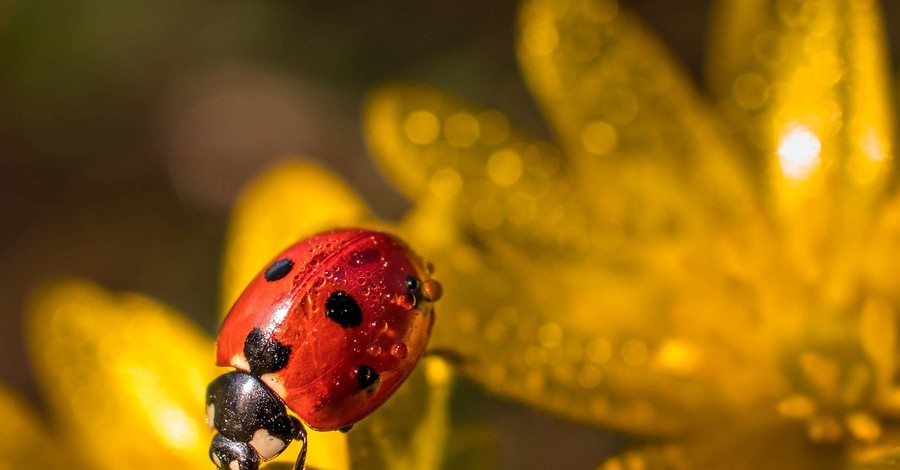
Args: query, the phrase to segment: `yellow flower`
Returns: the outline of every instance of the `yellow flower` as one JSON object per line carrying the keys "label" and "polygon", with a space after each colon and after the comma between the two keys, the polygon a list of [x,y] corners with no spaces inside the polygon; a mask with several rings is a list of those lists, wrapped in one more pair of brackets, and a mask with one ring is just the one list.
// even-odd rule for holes
{"label": "yellow flower", "polygon": [[603,468],[872,468],[897,457],[900,403],[896,364],[900,274],[896,260],[900,238],[900,199],[893,171],[893,110],[878,3],[867,0],[723,0],[713,19],[710,102],[698,95],[682,70],[630,12],[610,0],[527,0],[520,9],[518,52],[524,75],[557,138],[555,143],[542,142],[513,127],[502,113],[473,106],[447,93],[424,86],[394,85],[373,92],[366,110],[366,136],[383,169],[416,206],[402,225],[406,237],[431,257],[447,290],[431,345],[458,353],[463,370],[490,390],[553,413],[640,436],[661,438],[666,444],[631,450],[606,462]]}

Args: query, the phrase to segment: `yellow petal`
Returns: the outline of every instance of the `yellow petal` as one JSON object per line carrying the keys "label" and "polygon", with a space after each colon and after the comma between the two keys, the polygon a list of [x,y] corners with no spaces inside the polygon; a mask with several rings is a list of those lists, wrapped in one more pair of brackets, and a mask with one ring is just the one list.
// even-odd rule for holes
{"label": "yellow petal", "polygon": [[365,111],[365,124],[368,141],[383,170],[414,201],[441,215],[452,227],[440,224],[434,230],[452,230],[444,238],[460,230],[478,234],[488,241],[493,237],[503,237],[509,242],[544,256],[581,254],[589,236],[584,209],[570,186],[555,145],[529,138],[510,125],[506,117],[496,110],[480,109],[460,99],[427,86],[391,85],[381,87],[370,94]]}
{"label": "yellow petal", "polygon": [[852,446],[849,450],[848,464],[844,468],[848,470],[887,470],[896,469],[898,461],[900,461],[900,434],[896,429],[892,429],[885,437],[875,444],[860,444]]}
{"label": "yellow petal", "polygon": [[24,468],[50,469],[55,468],[82,468],[75,456],[66,453],[66,461],[61,458],[65,451],[64,445],[44,424],[41,417],[28,405],[12,392],[0,385],[0,420],[3,424],[0,428],[0,470],[12,470]]}
{"label": "yellow petal", "polygon": [[748,218],[756,218],[755,194],[740,164],[740,154],[725,142],[683,72],[633,15],[611,0],[529,0],[521,6],[518,51],[524,75],[556,131],[567,156],[564,163],[573,173],[582,198],[594,211],[595,220],[613,220],[632,242],[667,250],[700,251],[711,245],[711,238],[721,230],[740,231]]}
{"label": "yellow petal", "polygon": [[864,263],[867,286],[890,299],[894,303],[900,302],[900,263],[895,262],[900,258],[900,193],[896,193],[883,205],[868,245],[864,253]]}
{"label": "yellow petal", "polygon": [[650,273],[613,266],[587,266],[536,259],[528,253],[488,251],[459,243],[431,251],[427,256],[434,262],[436,276],[445,287],[445,295],[437,305],[431,347],[458,352],[463,370],[486,388],[534,407],[583,421],[640,433],[660,434],[714,421],[722,408],[743,408],[780,391],[781,381],[771,338],[761,335],[751,295],[735,286],[710,279],[683,293],[664,288],[669,281]]}
{"label": "yellow petal", "polygon": [[898,319],[896,309],[892,307],[890,303],[878,298],[870,298],[864,304],[860,312],[859,327],[860,346],[868,358],[875,372],[877,385],[882,388],[887,388],[894,383],[896,368],[897,334]]}
{"label": "yellow petal", "polygon": [[[617,128],[591,118],[602,104],[581,81],[617,69],[612,64],[648,54],[640,48],[648,39],[629,29],[626,21],[622,50],[636,48],[588,70],[576,68],[566,54],[550,59],[522,55],[535,74],[569,73],[564,86],[543,88],[568,133],[572,157],[549,174],[540,172],[556,152],[548,152],[529,162],[522,149],[537,144],[513,129],[504,140],[481,141],[480,110],[446,94],[423,87],[393,86],[374,93],[367,110],[367,135],[388,173],[418,203],[402,227],[412,243],[433,261],[447,293],[438,306],[432,346],[459,352],[465,372],[494,391],[573,418],[645,433],[666,433],[715,416],[717,408],[749,404],[781,387],[770,337],[758,334],[777,326],[771,317],[758,315],[754,288],[741,283],[759,282],[764,232],[747,184],[726,161],[724,148],[682,85],[664,91],[640,90],[648,122],[636,122],[621,146],[608,145]],[[564,16],[565,26],[584,26],[602,16],[586,3],[531,2],[525,7],[523,28],[545,27]],[[517,194],[558,200],[545,208],[580,209],[584,200],[593,206],[590,211],[547,211],[560,218],[539,217],[517,228],[505,202]],[[678,170],[678,154],[700,155],[695,172]],[[652,126],[675,126],[678,130],[660,138]],[[629,170],[626,155],[644,163]],[[642,155],[644,139],[654,151]],[[779,319],[789,316],[773,308]],[[633,86],[622,78],[619,87]]]}
{"label": "yellow petal", "polygon": [[783,421],[763,409],[751,416],[742,416],[738,422],[722,423],[708,428],[706,433],[689,437],[683,450],[690,469],[710,469],[749,470],[758,469],[787,470],[803,468],[827,470],[838,470],[844,468],[845,463],[838,452],[839,447],[818,446],[811,444],[804,428],[797,423]]}
{"label": "yellow petal", "polygon": [[222,283],[223,316],[252,277],[278,252],[302,238],[327,229],[357,225],[370,216],[367,207],[344,182],[320,166],[298,161],[287,161],[273,167],[254,180],[243,192],[234,210],[226,242],[224,267]]}
{"label": "yellow petal", "polygon": [[710,43],[714,45],[710,80],[720,96],[719,104],[750,148],[762,154],[759,164],[784,238],[783,246],[793,268],[807,285],[814,285],[824,299],[823,309],[838,310],[846,307],[855,294],[852,288],[860,248],[891,174],[894,122],[884,31],[877,1],[826,0],[770,1],[766,0],[726,0],[713,21],[719,28]]}
{"label": "yellow petal", "polygon": [[64,281],[45,286],[33,293],[28,310],[28,339],[37,377],[57,422],[63,441],[71,444],[94,469],[157,469],[161,468],[208,469],[210,465],[207,455],[211,434],[204,421],[204,401],[206,385],[215,375],[212,341],[173,311],[147,298],[131,294],[111,294],[92,284],[81,281]]}
{"label": "yellow petal", "polygon": [[378,470],[438,470],[442,468],[449,423],[449,399],[454,375],[450,367],[442,358],[424,358],[414,372],[398,391],[385,404],[369,417],[357,424],[349,434],[353,465],[353,469]]}

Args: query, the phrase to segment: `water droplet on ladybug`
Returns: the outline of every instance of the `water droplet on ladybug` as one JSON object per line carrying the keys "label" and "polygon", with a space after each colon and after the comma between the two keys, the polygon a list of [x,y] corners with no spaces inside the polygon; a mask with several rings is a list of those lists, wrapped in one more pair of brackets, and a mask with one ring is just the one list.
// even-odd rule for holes
{"label": "water droplet on ladybug", "polygon": [[372,356],[375,357],[379,356],[382,352],[382,348],[380,346],[376,345],[372,345],[367,349],[367,353]]}
{"label": "water droplet on ladybug", "polygon": [[402,294],[395,297],[395,303],[399,306],[404,309],[412,309],[415,305],[416,301],[414,296],[410,294]]}
{"label": "water droplet on ladybug", "polygon": [[356,281],[358,285],[362,286],[364,285],[366,281],[364,277],[358,277]]}
{"label": "water droplet on ladybug", "polygon": [[402,343],[396,343],[391,348],[391,355],[397,358],[402,359],[406,358],[408,354],[408,348],[406,344]]}
{"label": "water droplet on ladybug", "polygon": [[370,325],[372,331],[378,333],[384,332],[388,330],[388,325],[386,321],[382,320],[374,320]]}
{"label": "water droplet on ladybug", "polygon": [[316,289],[322,287],[325,283],[325,278],[323,277],[317,277],[313,283],[312,288]]}
{"label": "water droplet on ladybug", "polygon": [[423,284],[422,290],[424,298],[430,302],[435,302],[441,298],[443,293],[442,286],[439,282],[433,279],[428,279]]}
{"label": "water droplet on ladybug", "polygon": [[380,252],[374,248],[363,250],[355,251],[350,254],[349,264],[355,267],[359,267],[379,261],[381,258]]}

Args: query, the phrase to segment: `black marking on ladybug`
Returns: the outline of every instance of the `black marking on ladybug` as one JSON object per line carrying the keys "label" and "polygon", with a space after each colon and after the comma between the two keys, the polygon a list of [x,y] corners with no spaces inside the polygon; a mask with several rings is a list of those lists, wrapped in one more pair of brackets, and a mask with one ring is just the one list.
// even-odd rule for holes
{"label": "black marking on ladybug", "polygon": [[416,277],[412,275],[409,275],[406,280],[407,289],[410,293],[414,293],[420,289],[421,285],[421,281]]}
{"label": "black marking on ladybug", "polygon": [[292,270],[294,263],[290,258],[283,258],[276,261],[266,269],[264,276],[267,282],[271,282],[279,280],[285,277]]}
{"label": "black marking on ladybug", "polygon": [[409,275],[406,280],[406,284],[407,290],[409,294],[413,295],[414,301],[414,307],[418,306],[422,297],[421,287],[422,289],[422,283],[417,277],[413,275]]}
{"label": "black marking on ladybug", "polygon": [[362,313],[358,304],[352,296],[343,291],[334,291],[329,297],[326,302],[325,309],[327,317],[344,328],[348,328],[358,326],[362,321]]}
{"label": "black marking on ladybug", "polygon": [[244,348],[244,353],[250,367],[250,373],[256,376],[260,376],[264,374],[278,371],[284,368],[287,364],[291,350],[290,346],[285,345],[266,334],[258,327],[252,330],[248,335],[245,341]]}
{"label": "black marking on ladybug", "polygon": [[246,442],[235,441],[227,438],[217,433],[213,439],[209,452],[210,459],[216,464],[217,468],[222,469],[228,469],[235,468],[230,464],[237,463],[238,470],[255,470],[259,468],[260,458],[254,449]]}
{"label": "black marking on ladybug", "polygon": [[367,365],[360,365],[355,370],[356,378],[360,388],[364,390],[372,388],[379,379],[379,374],[375,370],[375,369]]}

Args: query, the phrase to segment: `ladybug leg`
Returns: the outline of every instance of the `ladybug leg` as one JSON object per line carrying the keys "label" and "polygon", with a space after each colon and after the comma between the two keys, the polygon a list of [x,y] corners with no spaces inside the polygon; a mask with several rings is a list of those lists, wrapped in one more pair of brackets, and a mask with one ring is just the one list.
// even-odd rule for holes
{"label": "ladybug leg", "polygon": [[257,452],[248,444],[231,440],[217,433],[214,437],[209,452],[210,458],[219,470],[258,470],[260,462]]}
{"label": "ladybug leg", "polygon": [[294,470],[306,470],[305,462],[308,444],[306,430],[303,424],[295,417],[291,416],[290,418],[293,425],[294,436],[293,439],[302,443],[302,447],[295,463]]}

